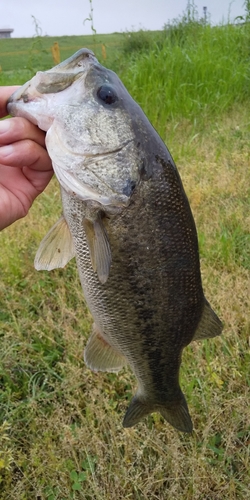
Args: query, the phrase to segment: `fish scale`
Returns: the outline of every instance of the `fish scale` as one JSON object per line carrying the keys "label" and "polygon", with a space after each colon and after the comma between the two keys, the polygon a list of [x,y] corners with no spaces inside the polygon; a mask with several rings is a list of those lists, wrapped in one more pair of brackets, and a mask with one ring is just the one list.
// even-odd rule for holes
{"label": "fish scale", "polygon": [[94,371],[119,371],[124,365],[129,364],[137,380],[137,390],[124,417],[123,425],[130,428],[151,412],[157,411],[178,430],[192,432],[192,423],[186,401],[179,384],[179,372],[183,348],[193,340],[215,337],[222,332],[222,324],[204,296],[201,280],[197,234],[193,216],[177,170],[169,151],[138,105],[133,100],[115,73],[100,65],[92,52],[87,49],[82,49],[73,56],[51,70],[39,73],[11,96],[8,105],[8,112],[15,116],[24,116],[47,132],[46,145],[61,188],[63,215],[43,239],[35,258],[35,269],[52,269],[62,267],[75,255],[80,279],[86,301],[94,320],[93,331],[86,345],[84,356],[87,366]]}

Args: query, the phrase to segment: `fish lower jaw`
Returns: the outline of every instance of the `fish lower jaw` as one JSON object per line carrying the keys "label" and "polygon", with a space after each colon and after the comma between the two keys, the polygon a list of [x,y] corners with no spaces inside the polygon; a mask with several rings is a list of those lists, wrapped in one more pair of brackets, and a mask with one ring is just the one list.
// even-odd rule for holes
{"label": "fish lower jaw", "polygon": [[38,122],[36,118],[30,114],[28,110],[23,107],[22,103],[17,102],[9,100],[7,104],[7,113],[14,117],[20,117],[25,118],[33,123],[33,124],[38,125]]}
{"label": "fish lower jaw", "polygon": [[14,117],[20,117],[25,118],[44,131],[47,132],[49,128],[50,128],[53,121],[53,119],[48,117],[44,114],[40,113],[39,115],[34,113],[29,109],[28,105],[25,104],[21,101],[9,101],[7,105],[7,110],[10,115]]}

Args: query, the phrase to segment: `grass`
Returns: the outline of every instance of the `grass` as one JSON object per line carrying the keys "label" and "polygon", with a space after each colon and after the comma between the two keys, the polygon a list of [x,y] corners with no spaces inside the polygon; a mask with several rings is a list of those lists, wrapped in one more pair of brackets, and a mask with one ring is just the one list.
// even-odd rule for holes
{"label": "grass", "polygon": [[0,39],[0,51],[1,49],[0,63],[3,71],[21,70],[27,69],[34,72],[39,69],[49,69],[53,64],[53,60],[51,48],[56,41],[59,45],[61,54],[61,61],[70,56],[79,49],[83,47],[87,47],[96,51],[99,58],[101,55],[101,45],[104,43],[107,49],[107,56],[109,57],[110,53],[119,50],[124,35],[118,34],[102,35],[71,36],[53,37],[44,37],[36,36],[32,38],[4,39]]}
{"label": "grass", "polygon": [[[172,52],[168,40],[155,44],[145,52],[136,50],[129,56],[121,51],[121,57],[110,62],[122,77],[133,96],[139,101],[166,142],[176,161],[194,213],[199,235],[202,275],[206,295],[224,322],[224,332],[221,338],[192,344],[184,351],[181,383],[187,398],[195,429],[192,436],[179,433],[166,424],[158,414],[152,415],[133,429],[125,430],[120,426],[124,412],[135,386],[134,378],[128,368],[117,375],[90,372],[83,363],[82,353],[91,329],[91,317],[86,307],[73,260],[64,270],[37,273],[33,267],[34,254],[43,236],[57,219],[61,213],[59,189],[55,179],[35,203],[28,216],[0,233],[0,332],[1,338],[0,373],[0,500],[22,500],[117,499],[236,500],[249,498],[250,464],[249,370],[250,366],[249,339],[250,325],[249,310],[250,226],[249,205],[250,193],[249,148],[250,132],[248,82],[248,68],[245,64],[248,29],[226,27],[201,29],[195,26],[194,31],[188,34],[196,42],[185,43],[182,30],[181,42],[174,41]],[[8,81],[9,74],[2,74],[2,81]],[[14,75],[18,84],[19,70]]]}
{"label": "grass", "polygon": [[125,66],[122,72],[122,79],[132,92],[135,98],[142,106],[146,113],[156,125],[159,132],[163,137],[165,133],[164,127],[167,121],[179,120],[185,118],[200,128],[215,117],[228,110],[237,102],[242,102],[249,98],[249,81],[250,77],[249,66],[249,51],[250,25],[245,28],[233,26],[217,27],[204,26],[197,24],[192,31],[188,31],[185,39],[176,40],[166,34],[162,43],[156,42],[151,49],[140,53],[135,52],[130,64]]}

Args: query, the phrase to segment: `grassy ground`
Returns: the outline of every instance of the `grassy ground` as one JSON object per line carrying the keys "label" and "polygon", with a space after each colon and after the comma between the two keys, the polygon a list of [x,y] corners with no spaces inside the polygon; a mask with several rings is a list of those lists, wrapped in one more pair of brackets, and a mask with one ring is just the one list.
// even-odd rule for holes
{"label": "grassy ground", "polygon": [[[61,214],[58,184],[54,180],[46,191],[35,203],[28,217],[0,233],[0,322],[1,347],[0,360],[0,500],[134,499],[219,500],[226,498],[232,500],[249,498],[250,469],[249,450],[250,445],[249,382],[250,355],[249,351],[250,217],[249,213],[250,185],[249,156],[250,124],[249,117],[250,107],[247,87],[248,69],[244,65],[247,33],[221,31],[211,33],[211,37],[199,28],[191,33],[196,41],[188,54],[185,42],[172,41],[174,57],[170,62],[169,40],[163,46],[121,57],[119,72],[132,93],[140,102],[165,140],[177,163],[193,210],[198,229],[204,289],[207,297],[224,322],[224,332],[221,338],[192,344],[184,352],[181,383],[187,398],[195,429],[191,436],[178,433],[162,420],[158,414],[152,415],[134,429],[124,430],[121,425],[123,414],[135,387],[135,381],[128,368],[117,375],[91,373],[83,363],[82,353],[91,328],[91,318],[84,302],[74,262],[70,263],[65,269],[38,273],[33,269],[33,259],[40,240]],[[237,95],[232,84],[227,87],[224,94],[218,77],[197,70],[206,67],[202,58],[217,60],[220,51],[221,57],[221,80],[225,82],[234,74],[240,73]],[[183,85],[188,82],[192,91],[183,94],[180,80],[175,80],[171,95],[169,67],[178,61]],[[227,44],[235,33],[243,57],[236,50],[229,53]],[[210,51],[198,55],[199,41],[206,37]],[[168,109],[175,112],[161,111],[170,92]],[[147,60],[151,62],[143,78],[142,72]],[[166,73],[157,77],[157,71],[166,66]],[[189,73],[185,63],[190,68],[189,58],[194,67]],[[176,61],[178,45],[181,59]],[[118,61],[114,59],[114,68],[118,71]]]}
{"label": "grassy ground", "polygon": [[57,37],[42,37],[38,36],[33,38],[7,39],[0,39],[0,64],[3,71],[20,70],[28,69],[32,70],[41,69],[47,69],[53,65],[53,60],[51,48],[56,41],[60,46],[61,60],[65,59],[81,48],[86,47],[96,51],[99,58],[101,55],[101,45],[105,44],[108,58],[112,53],[120,48],[124,36],[121,34],[112,34],[110,35],[67,36]]}

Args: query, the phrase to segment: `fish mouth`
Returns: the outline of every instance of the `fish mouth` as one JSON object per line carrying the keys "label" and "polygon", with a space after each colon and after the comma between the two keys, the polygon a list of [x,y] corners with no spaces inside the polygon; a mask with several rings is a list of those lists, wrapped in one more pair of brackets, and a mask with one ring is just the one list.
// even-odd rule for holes
{"label": "fish mouth", "polygon": [[63,61],[50,70],[48,70],[48,72],[52,72],[56,70],[58,72],[73,71],[77,72],[81,72],[87,60],[88,61],[89,60],[93,62],[98,62],[97,58],[96,58],[94,53],[89,49],[85,48],[81,48],[75,53],[67,59]]}
{"label": "fish mouth", "polygon": [[[46,95],[56,94],[58,95],[73,85],[75,81],[82,77],[93,64],[98,64],[98,61],[91,50],[83,48],[78,51],[72,56],[49,70],[43,71],[39,71],[28,81],[14,91],[7,101],[7,110],[10,115],[14,116],[18,116],[26,118],[46,132],[50,127],[53,120],[47,116],[49,111],[46,105]],[[43,110],[36,104],[43,99]]]}

